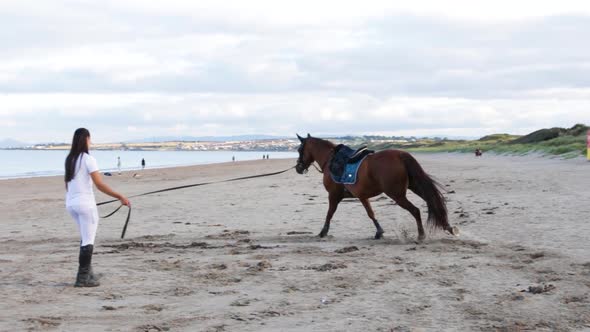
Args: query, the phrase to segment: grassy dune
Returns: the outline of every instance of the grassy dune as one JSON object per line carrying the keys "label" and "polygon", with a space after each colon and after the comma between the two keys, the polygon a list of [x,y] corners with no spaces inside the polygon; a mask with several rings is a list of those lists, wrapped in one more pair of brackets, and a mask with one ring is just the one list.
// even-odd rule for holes
{"label": "grassy dune", "polygon": [[509,154],[522,155],[530,153],[539,153],[547,155],[559,155],[565,158],[573,158],[586,154],[586,134],[588,126],[578,124],[569,129],[559,128],[542,129],[524,136],[519,136],[507,134],[496,134],[483,137],[477,140],[439,140],[423,139],[410,143],[401,143],[367,144],[372,148],[376,149],[393,148],[398,148],[407,150],[413,152],[462,152],[473,153],[477,147],[486,152],[493,152],[503,154]]}

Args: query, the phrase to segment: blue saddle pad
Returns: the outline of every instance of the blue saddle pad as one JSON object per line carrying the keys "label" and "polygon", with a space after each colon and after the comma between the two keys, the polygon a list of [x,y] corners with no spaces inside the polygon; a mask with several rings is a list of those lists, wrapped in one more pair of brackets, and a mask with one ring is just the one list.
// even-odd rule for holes
{"label": "blue saddle pad", "polygon": [[331,173],[332,178],[336,183],[345,184],[352,184],[356,183],[357,179],[357,177],[358,169],[366,157],[365,155],[363,158],[353,163],[349,163],[345,165],[344,170],[344,171],[341,176],[337,178]]}
{"label": "blue saddle pad", "polygon": [[345,184],[352,184],[356,183],[358,168],[366,156],[373,153],[374,151],[366,149],[366,147],[362,147],[356,150],[353,149],[343,144],[338,144],[334,149],[333,155],[329,163],[329,169],[331,177],[336,183]]}

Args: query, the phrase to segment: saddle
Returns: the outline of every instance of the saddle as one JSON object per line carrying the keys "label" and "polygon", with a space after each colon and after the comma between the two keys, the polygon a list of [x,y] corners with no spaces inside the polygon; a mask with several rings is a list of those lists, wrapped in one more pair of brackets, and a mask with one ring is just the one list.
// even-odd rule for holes
{"label": "saddle", "polygon": [[334,153],[329,164],[329,170],[333,180],[338,183],[352,184],[356,182],[356,174],[362,160],[368,155],[375,152],[372,150],[368,150],[366,146],[360,148],[355,150],[343,144],[339,144],[334,149]]}

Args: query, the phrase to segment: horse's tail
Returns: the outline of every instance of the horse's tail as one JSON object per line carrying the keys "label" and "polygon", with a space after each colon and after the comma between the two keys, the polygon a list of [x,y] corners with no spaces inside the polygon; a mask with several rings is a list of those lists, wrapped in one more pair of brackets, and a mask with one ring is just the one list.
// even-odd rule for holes
{"label": "horse's tail", "polygon": [[448,219],[448,215],[445,200],[439,188],[443,188],[440,184],[431,178],[423,169],[414,157],[408,153],[402,152],[400,157],[406,169],[409,180],[409,189],[426,201],[428,209],[428,217],[427,221],[431,226],[445,230],[446,230],[454,234],[454,230],[449,226]]}

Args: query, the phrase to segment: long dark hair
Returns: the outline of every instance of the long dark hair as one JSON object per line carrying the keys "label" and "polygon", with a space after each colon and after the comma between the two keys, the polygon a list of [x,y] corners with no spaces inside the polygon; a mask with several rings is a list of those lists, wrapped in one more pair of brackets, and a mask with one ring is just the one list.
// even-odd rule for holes
{"label": "long dark hair", "polygon": [[75,165],[78,158],[82,153],[88,153],[88,137],[90,137],[90,134],[88,130],[84,128],[78,128],[75,132],[73,137],[70,151],[65,161],[65,178],[66,188],[68,182],[72,180],[75,176]]}

